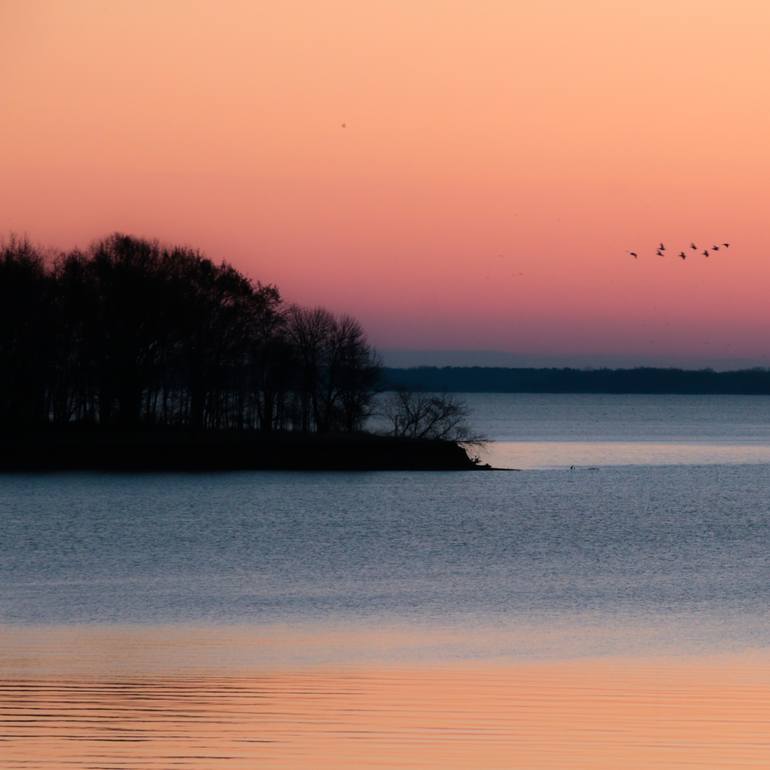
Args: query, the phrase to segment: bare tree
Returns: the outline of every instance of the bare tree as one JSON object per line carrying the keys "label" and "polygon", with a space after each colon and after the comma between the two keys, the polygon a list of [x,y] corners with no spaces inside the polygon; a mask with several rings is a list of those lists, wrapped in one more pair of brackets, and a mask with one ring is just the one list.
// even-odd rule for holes
{"label": "bare tree", "polygon": [[361,429],[365,421],[371,414],[370,408],[374,394],[374,388],[379,378],[380,365],[379,360],[367,341],[363,329],[357,320],[347,315],[343,315],[335,319],[328,352],[326,385],[324,397],[327,424],[345,432],[353,432]]}
{"label": "bare tree", "polygon": [[448,440],[475,444],[483,442],[481,438],[472,434],[467,422],[470,411],[465,402],[447,394],[416,393],[405,389],[401,389],[391,393],[386,402],[384,413],[392,427],[390,433],[395,436],[416,438]]}
{"label": "bare tree", "polygon": [[319,432],[351,432],[360,429],[369,413],[369,408],[379,374],[379,363],[358,321],[346,315],[337,317],[324,308],[305,308],[293,306],[287,312],[288,335],[297,353],[300,371],[297,389],[299,394],[302,430],[306,431],[314,429]]}
{"label": "bare tree", "polygon": [[301,430],[305,432],[312,430],[314,426],[323,433],[325,428],[321,412],[320,391],[329,339],[332,334],[335,323],[333,315],[325,309],[318,307],[310,309],[292,305],[287,312],[289,338],[296,351],[299,362],[299,373],[297,386],[301,419]]}

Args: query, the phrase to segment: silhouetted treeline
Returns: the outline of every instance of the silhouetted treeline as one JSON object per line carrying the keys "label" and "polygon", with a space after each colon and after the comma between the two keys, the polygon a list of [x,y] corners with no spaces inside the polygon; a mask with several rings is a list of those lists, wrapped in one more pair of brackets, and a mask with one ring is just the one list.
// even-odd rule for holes
{"label": "silhouetted treeline", "polygon": [[12,239],[0,246],[0,428],[82,424],[129,427],[168,426],[202,429],[298,430],[308,432],[352,432],[360,429],[367,416],[380,368],[358,321],[320,309],[284,305],[276,287],[253,282],[227,263],[215,264],[194,250],[114,233],[84,251],[45,255],[25,240]]}
{"label": "silhouetted treeline", "polygon": [[724,372],[709,370],[686,370],[671,368],[593,369],[463,367],[419,367],[415,368],[383,368],[382,386],[386,389],[404,389],[438,392],[602,393],[677,394],[770,394],[770,370],[758,369]]}

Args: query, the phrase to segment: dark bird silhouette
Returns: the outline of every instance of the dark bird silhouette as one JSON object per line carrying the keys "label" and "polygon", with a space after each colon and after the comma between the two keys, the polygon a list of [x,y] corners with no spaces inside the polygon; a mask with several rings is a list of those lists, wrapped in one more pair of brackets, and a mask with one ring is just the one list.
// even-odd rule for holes
{"label": "dark bird silhouette", "polygon": [[702,252],[703,256],[708,257],[709,255],[709,251],[707,250],[705,250]]}
{"label": "dark bird silhouette", "polygon": [[711,249],[713,251],[718,251],[720,247],[717,245],[713,245]]}
{"label": "dark bird silhouette", "polygon": [[658,250],[661,251],[665,251],[665,245],[661,242],[659,245]]}
{"label": "dark bird silhouette", "polygon": [[730,247],[730,243],[726,243],[726,242],[722,244],[725,248],[729,248]]}
{"label": "dark bird silhouette", "polygon": [[696,250],[697,250],[697,245],[692,242],[691,241],[690,247],[691,249]]}
{"label": "dark bird silhouette", "polygon": [[681,251],[678,256],[682,259],[684,260],[686,259],[686,255],[684,251]]}
{"label": "dark bird silhouette", "polygon": [[665,256],[662,250],[658,249],[656,252],[657,255],[662,257]]}
{"label": "dark bird silhouette", "polygon": [[633,257],[636,258],[638,258],[638,254],[637,253],[633,251],[629,251],[628,254]]}

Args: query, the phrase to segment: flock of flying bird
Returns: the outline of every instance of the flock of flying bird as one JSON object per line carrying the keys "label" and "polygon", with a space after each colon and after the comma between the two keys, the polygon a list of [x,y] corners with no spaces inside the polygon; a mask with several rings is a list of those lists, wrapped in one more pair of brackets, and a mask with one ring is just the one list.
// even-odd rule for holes
{"label": "flock of flying bird", "polygon": [[[709,249],[705,249],[701,252],[704,257],[709,257],[710,253],[719,251],[722,248],[729,248],[731,243],[725,242],[724,243],[712,245],[710,251]],[[666,246],[661,242],[657,248],[656,252],[657,256],[665,256]],[[683,260],[687,259],[687,253],[681,250],[677,256]],[[695,243],[691,242],[690,249],[697,252],[699,248]],[[628,251],[627,253],[634,258],[638,258],[638,253],[634,251]]]}

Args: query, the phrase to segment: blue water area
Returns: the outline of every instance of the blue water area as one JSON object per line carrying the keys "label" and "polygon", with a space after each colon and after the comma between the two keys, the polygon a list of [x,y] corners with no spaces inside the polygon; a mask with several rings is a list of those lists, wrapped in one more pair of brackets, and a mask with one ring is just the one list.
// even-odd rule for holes
{"label": "blue water area", "polygon": [[248,473],[211,475],[56,475],[0,478],[4,533],[0,542],[0,617],[5,623],[257,622],[330,619],[380,621],[527,622],[537,617],[588,616],[648,618],[657,624],[683,614],[744,625],[747,641],[757,641],[770,603],[770,500],[765,466],[708,467],[673,466],[660,468],[630,467],[588,472],[357,474]]}
{"label": "blue water area", "polygon": [[[612,446],[649,444],[651,431],[662,447],[691,437],[701,452],[727,444],[737,447],[751,433],[753,449],[762,445],[769,404],[763,399],[726,399],[723,409],[708,408],[721,428],[702,420],[705,401],[642,397],[635,410],[621,400],[612,407],[627,415],[622,427],[603,397],[570,397],[530,398],[528,440],[516,446],[556,447],[573,428],[568,418],[597,423],[590,415],[608,413],[605,424],[578,433],[596,450],[597,466],[504,473],[326,473],[248,472],[213,474],[8,474],[0,476],[0,622],[7,624],[146,623],[256,623],[333,622],[450,624],[458,628],[589,621],[604,627],[621,624],[652,625],[691,637],[701,627],[717,647],[725,641],[762,645],[770,641],[770,464],[734,458],[730,463],[692,464],[684,454],[673,464],[613,464]],[[484,425],[498,425],[498,433],[509,439],[521,396],[474,397]],[[665,424],[671,439],[650,427]],[[531,415],[540,410],[540,430]]]}
{"label": "blue water area", "polygon": [[658,442],[685,443],[770,444],[770,396],[599,394],[457,394],[471,410],[469,421],[474,430],[491,439],[499,441]]}

